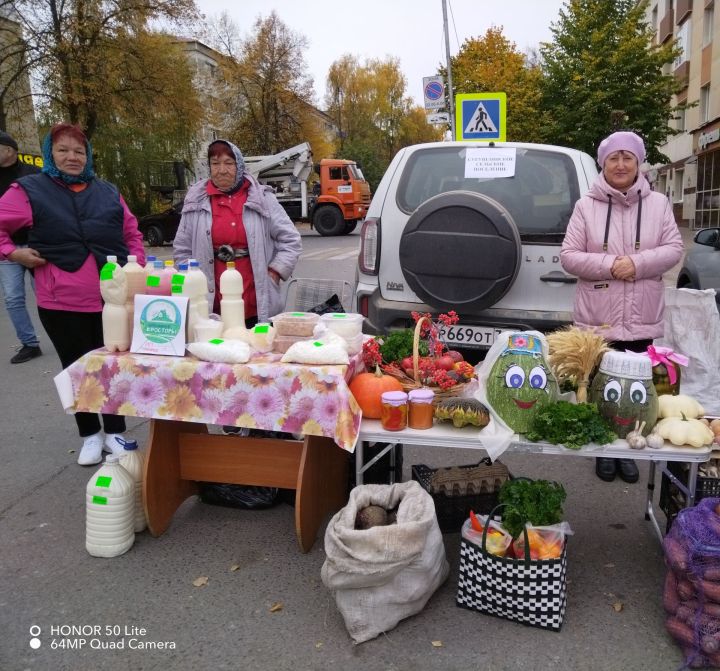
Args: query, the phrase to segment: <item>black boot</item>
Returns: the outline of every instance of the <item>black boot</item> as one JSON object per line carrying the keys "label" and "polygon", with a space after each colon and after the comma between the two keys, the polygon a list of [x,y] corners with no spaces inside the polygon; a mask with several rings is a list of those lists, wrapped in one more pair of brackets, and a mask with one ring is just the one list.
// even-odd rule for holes
{"label": "black boot", "polygon": [[631,459],[617,459],[617,470],[622,480],[628,483],[634,483],[638,481],[639,477],[639,472],[635,461]]}
{"label": "black boot", "polygon": [[617,466],[616,462],[620,460],[609,458],[598,457],[596,460],[596,475],[604,481],[609,482],[613,481],[615,479]]}

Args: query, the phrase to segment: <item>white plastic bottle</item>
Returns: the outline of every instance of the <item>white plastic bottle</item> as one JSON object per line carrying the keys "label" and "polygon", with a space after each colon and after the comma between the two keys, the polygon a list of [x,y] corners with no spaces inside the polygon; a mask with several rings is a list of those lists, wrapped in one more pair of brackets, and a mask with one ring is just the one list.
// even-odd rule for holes
{"label": "white plastic bottle", "polygon": [[146,255],[146,262],[145,269],[146,277],[154,268],[154,264],[157,259],[157,257],[153,255]]}
{"label": "white plastic bottle", "polygon": [[127,551],[134,544],[134,514],[135,494],[133,478],[119,462],[119,456],[109,455],[99,470],[91,477],[86,488],[86,549],[90,555],[98,557],[116,557]]}
{"label": "white plastic bottle", "polygon": [[118,265],[116,256],[107,256],[107,262],[100,271],[100,290],[104,303],[102,317],[104,346],[109,352],[126,351],[130,348],[130,332],[127,305],[128,285],[124,270]]}
{"label": "white plastic bottle", "polygon": [[209,317],[209,309],[207,297],[208,289],[207,278],[200,268],[198,260],[190,259],[188,272],[183,283],[183,290],[182,295],[188,296],[188,327],[187,331],[188,341],[193,342],[197,340],[197,335],[195,332],[195,327],[199,320],[207,320]]}
{"label": "white plastic bottle", "polygon": [[134,299],[135,295],[144,293],[146,284],[146,276],[144,268],[140,266],[135,255],[128,255],[128,262],[123,268],[127,279],[128,291],[126,304],[128,313],[128,318],[130,334],[132,334],[134,319]]}
{"label": "white plastic bottle", "polygon": [[229,261],[225,270],[220,277],[220,287],[221,299],[220,304],[223,327],[223,334],[230,329],[245,328],[245,319],[243,295],[243,282],[242,275],[236,270],[234,261]]}
{"label": "white plastic bottle", "polygon": [[138,445],[136,440],[125,440],[123,446],[124,450],[120,457],[120,463],[132,477],[134,482],[134,531],[137,533],[143,531],[147,527],[146,517],[143,504],[143,475],[145,456],[143,452],[138,449]]}
{"label": "white plastic bottle", "polygon": [[169,278],[165,281],[165,285],[163,285],[164,277],[164,263],[160,260],[155,260],[153,269],[147,274],[146,283],[146,288],[145,293],[149,295],[170,295],[170,287]]}

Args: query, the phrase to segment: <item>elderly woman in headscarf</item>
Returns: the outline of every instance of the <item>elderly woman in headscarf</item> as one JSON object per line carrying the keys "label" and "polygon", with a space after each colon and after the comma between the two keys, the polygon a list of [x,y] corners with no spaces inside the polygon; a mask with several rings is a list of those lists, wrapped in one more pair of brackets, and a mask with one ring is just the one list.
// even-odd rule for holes
{"label": "elderly woman in headscarf", "polygon": [[[662,276],[682,258],[683,244],[669,200],[662,194],[653,191],[639,167],[645,160],[645,147],[642,138],[633,132],[618,131],[605,138],[598,147],[598,163],[602,171],[587,193],[577,201],[562,245],[560,259],[564,270],[578,277],[573,319],[578,327],[592,330],[604,336],[612,348],[621,351],[645,352],[654,339],[662,336],[664,329],[664,287]],[[597,458],[596,475],[603,480],[612,481],[618,473],[625,482],[636,482],[640,476],[633,460]]]}
{"label": "elderly woman in headscarf", "polygon": [[174,257],[177,263],[192,258],[198,261],[208,280],[208,298],[210,306],[217,314],[220,302],[219,279],[228,261],[235,261],[237,270],[242,274],[244,289],[243,296],[247,327],[267,320],[283,310],[281,282],[290,276],[299,258],[302,248],[300,234],[277,200],[272,189],[262,185],[246,170],[243,155],[235,145],[226,140],[216,140],[208,146],[208,156],[210,177],[191,186],[184,200],[181,220],[174,242]]}
{"label": "elderly woman in headscarf", "polygon": [[[144,251],[137,221],[114,185],[96,177],[93,170],[91,146],[82,130],[76,125],[61,123],[52,127],[43,144],[43,168],[40,174],[28,175],[17,180],[0,199],[0,254],[33,270],[39,318],[57,352],[63,367],[68,366],[87,352],[103,346],[102,311],[99,270],[109,255],[115,255],[121,264],[126,263],[128,254],[135,254],[139,262],[144,263]],[[83,445],[78,457],[79,465],[92,465],[101,461],[103,451],[123,453],[125,419],[116,415],[102,415],[105,435],[101,429],[100,419],[96,413],[75,413],[75,418]],[[28,229],[28,247],[18,248],[13,244],[11,236],[21,229]]]}

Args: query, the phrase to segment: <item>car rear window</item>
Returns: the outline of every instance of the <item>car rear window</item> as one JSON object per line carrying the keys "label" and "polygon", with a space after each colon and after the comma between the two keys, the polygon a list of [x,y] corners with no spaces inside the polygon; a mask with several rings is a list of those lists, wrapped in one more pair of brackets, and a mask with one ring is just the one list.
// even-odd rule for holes
{"label": "car rear window", "polygon": [[425,201],[432,197],[445,192],[460,190],[482,193],[500,202],[510,212],[523,239],[551,237],[564,235],[574,205],[579,196],[579,188],[575,167],[571,158],[563,153],[546,150],[517,148],[515,173],[513,177],[483,179],[464,177],[466,148],[449,146],[418,150],[409,158],[398,187],[397,202],[400,209],[409,214]]}

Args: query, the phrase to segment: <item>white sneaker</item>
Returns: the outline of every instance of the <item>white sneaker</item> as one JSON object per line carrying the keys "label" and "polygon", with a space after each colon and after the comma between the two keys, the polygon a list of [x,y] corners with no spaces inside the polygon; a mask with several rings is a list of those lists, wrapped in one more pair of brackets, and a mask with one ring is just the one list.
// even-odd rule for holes
{"label": "white sneaker", "polygon": [[103,432],[99,432],[85,438],[77,462],[80,465],[94,465],[100,463],[102,460],[103,442]]}
{"label": "white sneaker", "polygon": [[103,451],[118,455],[122,455],[126,453],[124,447],[127,441],[122,433],[116,434],[106,434],[104,442]]}

